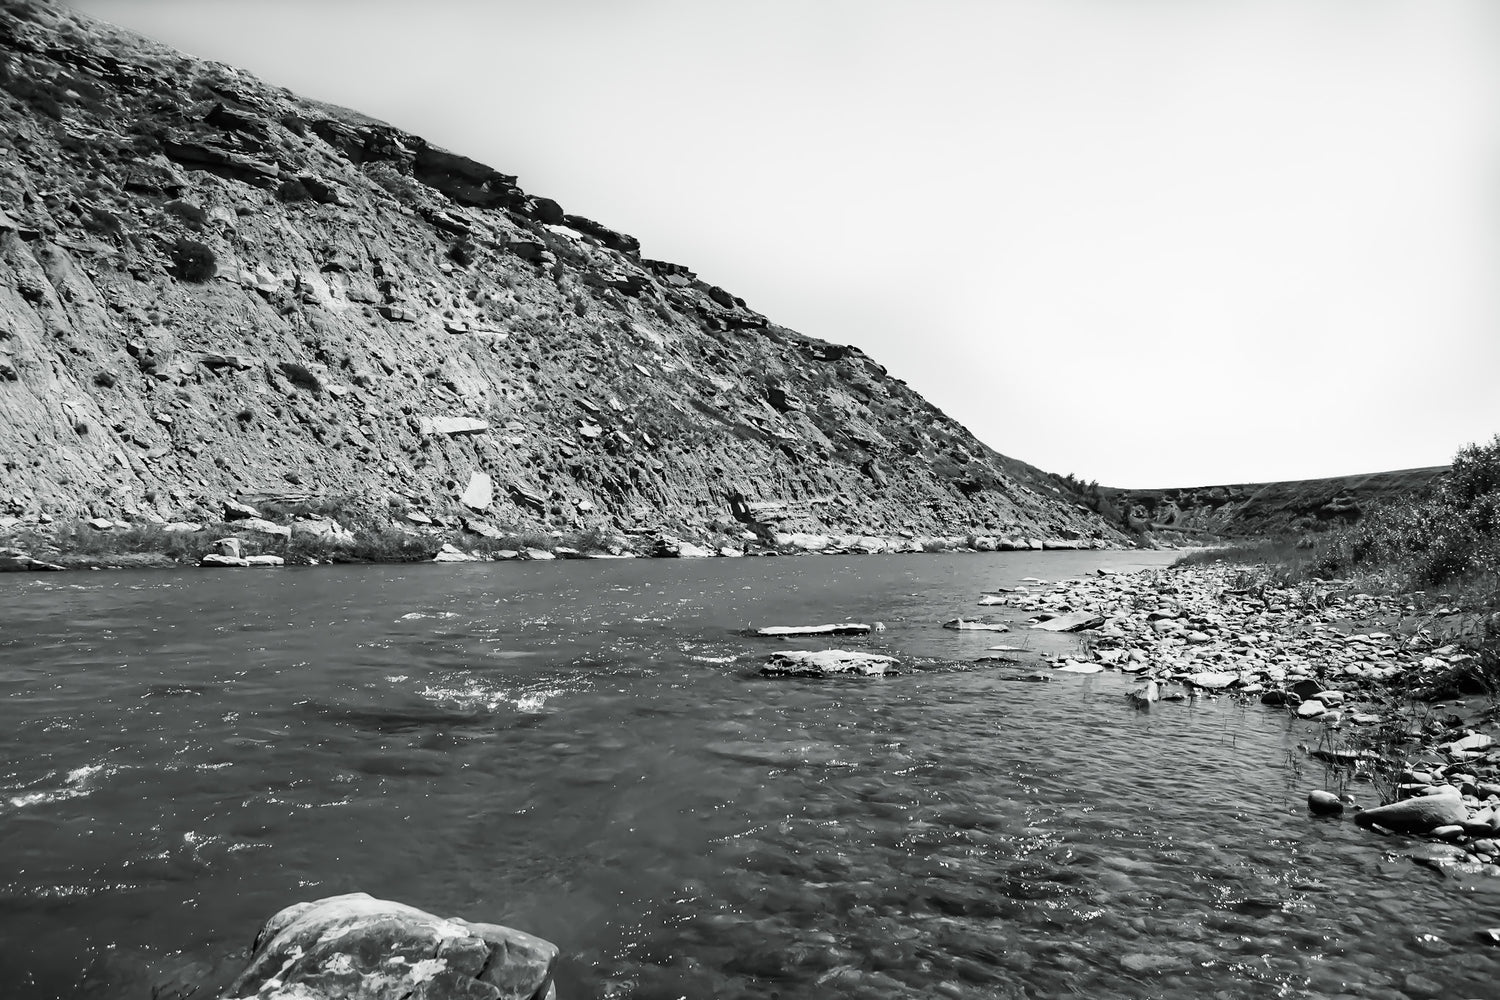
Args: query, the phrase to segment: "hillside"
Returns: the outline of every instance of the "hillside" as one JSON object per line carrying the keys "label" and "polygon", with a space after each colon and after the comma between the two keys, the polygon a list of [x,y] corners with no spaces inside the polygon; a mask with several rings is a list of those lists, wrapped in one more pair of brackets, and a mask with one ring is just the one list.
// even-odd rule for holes
{"label": "hillside", "polygon": [[1096,500],[1087,501],[1113,519],[1164,538],[1267,537],[1323,530],[1356,522],[1377,505],[1420,492],[1448,468],[1436,467],[1297,481],[1145,490],[1098,488]]}
{"label": "hillside", "polygon": [[702,538],[832,531],[892,538],[976,532],[1001,538],[1115,544],[1125,536],[1057,491],[1051,476],[990,449],[859,350],[787,330],[685,267],[644,257],[637,240],[518,187],[516,178],[355,112],[300,97],[224,65],[198,60],[52,4],[0,0],[0,494],[0,513],[31,523],[44,516],[146,521],[217,521],[226,501],[332,500],[440,524],[675,533]]}

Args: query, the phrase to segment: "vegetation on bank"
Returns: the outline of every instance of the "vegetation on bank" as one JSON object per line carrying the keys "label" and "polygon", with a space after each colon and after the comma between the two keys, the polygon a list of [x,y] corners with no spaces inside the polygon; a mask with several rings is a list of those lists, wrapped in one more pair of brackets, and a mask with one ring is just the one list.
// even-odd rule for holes
{"label": "vegetation on bank", "polygon": [[1423,489],[1375,507],[1355,523],[1325,533],[1262,540],[1196,552],[1182,558],[1174,565],[1187,566],[1216,562],[1246,564],[1246,586],[1332,585],[1336,582],[1353,591],[1407,595],[1415,612],[1435,621],[1441,617],[1450,640],[1474,652],[1462,675],[1450,678],[1455,687],[1474,686],[1500,696],[1500,434],[1485,445],[1468,445],[1456,454],[1451,469]]}

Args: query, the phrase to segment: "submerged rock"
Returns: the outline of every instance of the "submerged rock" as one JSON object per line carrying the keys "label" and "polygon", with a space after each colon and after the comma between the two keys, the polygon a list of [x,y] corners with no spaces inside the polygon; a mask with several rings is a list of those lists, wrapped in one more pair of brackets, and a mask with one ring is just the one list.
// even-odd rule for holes
{"label": "submerged rock", "polygon": [[818,651],[792,651],[773,654],[760,669],[762,673],[771,676],[829,676],[845,674],[880,676],[893,671],[899,662],[893,657],[870,653],[834,649]]}
{"label": "submerged rock", "polygon": [[559,949],[555,945],[524,932],[499,925],[439,917],[407,905],[354,893],[292,905],[273,916],[257,935],[249,966],[237,977],[226,995],[261,1000],[403,1000],[418,997],[428,1000],[541,1000],[557,996],[552,977]]}
{"label": "submerged rock", "polygon": [[942,627],[946,629],[957,630],[1004,632],[1010,631],[1010,627],[1004,623],[969,620],[960,618],[943,622]]}

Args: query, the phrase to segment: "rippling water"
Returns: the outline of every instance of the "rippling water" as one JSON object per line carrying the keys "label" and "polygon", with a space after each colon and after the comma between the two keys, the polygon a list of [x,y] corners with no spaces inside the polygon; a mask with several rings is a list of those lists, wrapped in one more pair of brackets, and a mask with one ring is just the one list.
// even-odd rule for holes
{"label": "rippling water", "polygon": [[[105,573],[0,578],[0,978],[6,997],[146,997],[164,971],[236,967],[262,921],[289,902],[359,889],[445,914],[512,924],[558,942],[567,956],[559,986],[568,998],[789,997],[1499,997],[1500,960],[1473,940],[1475,928],[1500,924],[1500,887],[1450,882],[1391,854],[1405,843],[1306,815],[1301,798],[1322,777],[1287,754],[1310,730],[1278,713],[1216,699],[1133,710],[1116,675],[1058,675],[1052,684],[1018,683],[1031,666],[973,662],[1008,636],[940,630],[940,621],[972,610],[982,589],[1170,560],[1154,553],[1008,553],[990,555],[360,567],[255,572]],[[886,631],[833,643],[895,654],[915,670],[890,679],[765,681],[753,672],[768,649],[828,646],[751,638],[750,626],[882,620]],[[1037,653],[1072,648],[1075,639],[1032,633],[1021,640]]]}

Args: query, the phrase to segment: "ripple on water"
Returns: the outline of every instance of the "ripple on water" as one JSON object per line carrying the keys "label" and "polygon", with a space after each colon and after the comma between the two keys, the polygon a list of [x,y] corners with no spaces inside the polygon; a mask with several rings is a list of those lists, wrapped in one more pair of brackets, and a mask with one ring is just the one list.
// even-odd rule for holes
{"label": "ripple on water", "polygon": [[[97,953],[240,958],[242,938],[287,901],[358,889],[529,929],[564,947],[563,996],[646,1000],[697,997],[1187,998],[1413,996],[1431,978],[1451,997],[1492,996],[1497,960],[1472,942],[1472,927],[1500,924],[1500,900],[1395,859],[1350,823],[1312,822],[1287,786],[1285,752],[1299,738],[1283,719],[1213,701],[1128,709],[1119,677],[1059,675],[1052,685],[1007,684],[1010,668],[966,669],[988,642],[961,643],[938,628],[985,588],[1018,582],[1011,556],[901,559],[499,567],[484,577],[389,566],[268,577],[192,576],[190,609],[160,608],[126,587],[65,595],[9,584],[3,703],[21,716],[0,731],[0,975],[56,968],[62,984]],[[916,669],[884,683],[772,683],[747,676],[766,646],[737,632],[748,621],[879,619],[893,624],[879,643]],[[1015,555],[1028,573],[1094,565],[1078,554]],[[150,995],[141,976],[122,995]]]}

